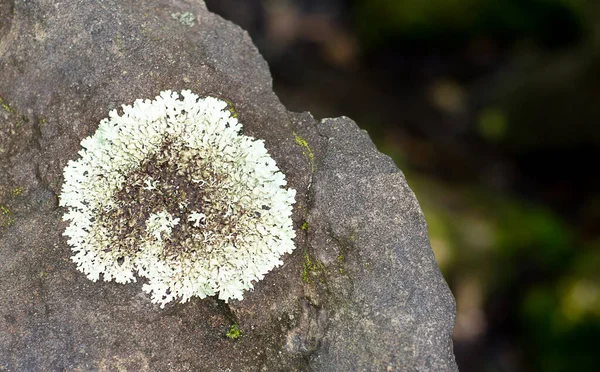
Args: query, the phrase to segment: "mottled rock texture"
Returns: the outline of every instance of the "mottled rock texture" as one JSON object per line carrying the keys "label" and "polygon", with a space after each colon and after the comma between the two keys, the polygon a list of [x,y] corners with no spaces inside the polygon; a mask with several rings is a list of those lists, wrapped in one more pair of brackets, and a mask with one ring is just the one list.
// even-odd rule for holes
{"label": "mottled rock texture", "polygon": [[[273,93],[268,67],[244,30],[207,11],[201,1],[0,0],[0,247],[0,371],[117,371],[355,371],[456,370],[450,337],[454,318],[454,300],[436,265],[429,243],[425,221],[416,199],[394,162],[377,151],[366,133],[347,117],[317,121],[309,114],[289,113]],[[243,300],[226,303],[209,298],[159,309],[141,289],[142,282],[128,285],[88,281],[69,259],[71,252],[62,233],[65,227],[57,201],[62,181],[62,169],[70,158],[75,160],[81,139],[92,134],[109,110],[142,98],[152,98],[165,89],[189,89],[201,95],[213,95],[232,103],[246,134],[265,139],[266,146],[298,194],[294,217],[297,234],[295,253],[284,257],[284,265],[270,272]],[[243,333],[235,340],[224,335],[235,322]]]}

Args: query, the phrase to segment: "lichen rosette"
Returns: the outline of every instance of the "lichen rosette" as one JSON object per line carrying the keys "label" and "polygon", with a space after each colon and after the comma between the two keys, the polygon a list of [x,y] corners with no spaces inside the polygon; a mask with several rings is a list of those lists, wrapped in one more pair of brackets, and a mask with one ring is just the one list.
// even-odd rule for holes
{"label": "lichen rosette", "polygon": [[143,290],[151,294],[152,301],[162,305],[178,299],[184,302],[194,295],[201,298],[218,294],[219,299],[242,299],[243,293],[272,269],[281,264],[281,255],[293,251],[295,234],[291,218],[295,189],[285,189],[285,177],[267,151],[263,141],[240,134],[242,126],[227,109],[227,103],[212,97],[200,98],[189,91],[179,93],[164,91],[154,100],[136,100],[132,106],[122,106],[122,116],[115,109],[100,124],[95,134],[83,140],[79,160],[70,160],[65,169],[60,204],[68,209],[62,218],[70,222],[64,233],[74,253],[72,259],[89,279],[126,283],[136,280],[136,275],[147,278]]}

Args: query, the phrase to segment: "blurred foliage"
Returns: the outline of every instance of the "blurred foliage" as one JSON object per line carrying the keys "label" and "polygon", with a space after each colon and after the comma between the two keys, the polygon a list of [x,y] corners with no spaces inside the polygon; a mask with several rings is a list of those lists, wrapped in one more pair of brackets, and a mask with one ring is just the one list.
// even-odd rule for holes
{"label": "blurred foliage", "polygon": [[600,146],[600,131],[589,120],[600,117],[600,106],[597,102],[599,98],[597,92],[600,85],[600,48],[591,40],[587,40],[583,45],[558,53],[540,55],[526,59],[521,55],[522,60],[516,61],[511,72],[503,75],[503,79],[494,86],[485,99],[494,102],[499,108],[498,114],[502,115],[506,123],[510,123],[503,139],[512,150],[539,148],[545,146],[555,146],[574,145],[584,142]]}
{"label": "blurred foliage", "polygon": [[477,131],[483,138],[491,142],[499,142],[504,138],[508,129],[508,122],[503,110],[496,108],[486,108],[479,114]]}
{"label": "blurred foliage", "polygon": [[380,45],[393,36],[407,39],[430,40],[443,40],[454,39],[458,42],[466,38],[487,36],[500,40],[511,40],[517,37],[530,37],[544,43],[561,44],[572,40],[580,33],[581,19],[584,15],[584,0],[425,0],[355,0],[355,18],[361,35],[367,43]]}
{"label": "blurred foliage", "polygon": [[[502,330],[516,333],[513,340],[525,355],[523,358],[529,370],[550,371],[593,371],[599,360],[596,343],[600,329],[600,240],[581,242],[564,220],[548,209],[472,186],[447,185],[426,176],[408,173],[407,178],[418,197],[427,221],[432,247],[439,265],[452,288],[461,288],[461,281],[470,280],[474,276],[479,284],[477,297],[482,297],[482,311],[490,304],[506,302],[504,316],[514,320],[513,330]],[[472,299],[462,297],[461,292],[454,290],[459,311]],[[461,327],[473,327],[462,323],[458,317],[455,331],[461,332]]]}

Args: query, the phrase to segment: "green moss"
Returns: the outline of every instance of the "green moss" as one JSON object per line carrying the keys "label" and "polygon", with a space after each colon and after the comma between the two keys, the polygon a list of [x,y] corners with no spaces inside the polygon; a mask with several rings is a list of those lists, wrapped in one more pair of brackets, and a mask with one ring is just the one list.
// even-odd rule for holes
{"label": "green moss", "polygon": [[309,254],[305,254],[305,260],[303,264],[302,279],[303,282],[307,283],[309,282],[308,275],[309,270],[311,263],[310,259],[308,255]]}
{"label": "green moss", "polygon": [[227,338],[234,340],[238,339],[241,335],[241,332],[239,328],[238,324],[234,323],[225,334]]}
{"label": "green moss", "polygon": [[[11,226],[15,221],[15,219],[11,210],[7,205],[0,204],[0,228],[5,227]],[[23,193],[23,189],[19,187],[15,187],[9,190],[9,194],[11,198],[21,197]]]}
{"label": "green moss", "polygon": [[304,231],[306,231],[308,228],[308,224],[306,221],[301,225],[301,229]]}
{"label": "green moss", "polygon": [[304,263],[303,261],[302,281],[308,284],[312,283],[313,278],[318,278],[321,283],[324,283],[325,272],[325,268],[322,263],[316,260],[313,262],[308,254],[305,250]]}
{"label": "green moss", "polygon": [[[223,101],[227,103],[227,105],[226,109],[231,113],[231,117],[233,118],[237,118],[238,116],[238,115],[232,102],[226,99],[222,99]],[[195,82],[198,83],[198,81]]]}
{"label": "green moss", "polygon": [[12,111],[11,107],[5,103],[2,99],[1,97],[0,99],[0,107],[2,107],[6,112],[11,113]]}
{"label": "green moss", "polygon": [[18,187],[16,187],[12,189],[11,188],[10,193],[11,197],[16,197],[21,196],[23,192],[22,188]]}
{"label": "green moss", "polygon": [[227,109],[230,111],[232,118],[237,118],[238,116],[238,115],[233,106],[228,105]]}
{"label": "green moss", "polygon": [[293,134],[295,138],[295,143],[300,146],[301,146],[303,154],[307,159],[311,168],[311,172],[315,173],[314,172],[315,170],[314,159],[314,155],[311,149],[306,140],[301,137],[295,132],[293,132]]}
{"label": "green moss", "polygon": [[344,273],[343,264],[344,260],[344,256],[341,254],[337,256],[336,260],[338,264],[339,268],[339,273],[343,275]]}
{"label": "green moss", "polygon": [[15,220],[12,216],[12,213],[8,207],[4,205],[0,204],[0,227],[7,227],[13,224]]}

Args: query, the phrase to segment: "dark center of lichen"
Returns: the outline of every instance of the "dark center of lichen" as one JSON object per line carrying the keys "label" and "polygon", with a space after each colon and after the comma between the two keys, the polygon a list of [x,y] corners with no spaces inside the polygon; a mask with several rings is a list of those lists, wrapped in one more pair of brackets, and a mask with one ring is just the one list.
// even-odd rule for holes
{"label": "dark center of lichen", "polygon": [[[147,222],[151,215],[163,212],[167,212],[172,220],[178,219],[178,223],[172,226],[170,234],[162,233],[162,257],[171,257],[185,253],[193,253],[196,258],[208,257],[210,243],[217,239],[228,239],[234,247],[237,236],[236,229],[237,222],[247,213],[243,209],[230,203],[231,198],[222,187],[225,177],[212,170],[196,151],[175,146],[168,142],[155,154],[141,162],[140,167],[127,175],[125,183],[113,196],[117,207],[99,213],[98,220],[111,232],[111,238],[104,251],[112,251],[118,257],[133,256],[141,250],[143,241],[154,239],[147,230]],[[192,213],[201,213],[207,217],[200,221],[190,222],[189,218]]]}

